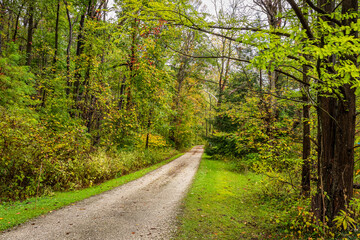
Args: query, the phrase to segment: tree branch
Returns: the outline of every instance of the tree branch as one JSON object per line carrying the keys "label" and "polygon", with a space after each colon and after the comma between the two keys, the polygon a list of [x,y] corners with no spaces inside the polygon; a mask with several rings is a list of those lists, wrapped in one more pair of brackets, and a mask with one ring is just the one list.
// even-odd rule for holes
{"label": "tree branch", "polygon": [[286,33],[278,32],[280,31],[275,31],[267,30],[259,28],[243,27],[232,27],[218,26],[212,25],[207,27],[214,29],[231,30],[241,30],[246,31],[261,32],[273,34],[281,36],[290,37],[290,34]]}
{"label": "tree branch", "polygon": [[307,86],[310,86],[310,84],[290,74],[279,69],[275,69],[275,71],[283,74],[286,76],[287,76],[295,80],[296,81],[301,83]]}
{"label": "tree branch", "polygon": [[286,0],[291,6],[298,18],[301,23],[301,24],[306,31],[307,36],[311,39],[314,39],[314,36],[311,30],[307,20],[306,19],[302,13],[300,8],[299,7],[295,2],[294,0]]}
{"label": "tree branch", "polygon": [[328,16],[328,13],[322,9],[318,7],[310,0],[305,0],[305,1],[312,9],[321,14],[324,14],[324,17],[328,20],[335,23],[339,26],[343,25],[341,23],[341,22],[336,19],[334,19]]}
{"label": "tree branch", "polygon": [[237,58],[226,56],[195,56],[188,54],[184,53],[174,49],[168,45],[167,45],[171,50],[184,56],[197,59],[221,59],[219,58],[225,59],[223,58],[228,59],[243,62],[250,63],[250,61],[248,60]]}

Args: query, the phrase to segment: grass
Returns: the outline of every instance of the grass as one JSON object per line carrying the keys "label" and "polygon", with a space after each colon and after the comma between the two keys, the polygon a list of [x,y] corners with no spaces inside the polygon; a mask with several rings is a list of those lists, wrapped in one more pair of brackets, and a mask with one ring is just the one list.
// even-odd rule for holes
{"label": "grass", "polygon": [[175,239],[280,239],[277,229],[278,217],[283,212],[275,208],[273,203],[265,201],[260,199],[261,192],[260,183],[263,177],[252,172],[242,173],[237,173],[230,170],[232,164],[226,162],[213,160],[204,153],[203,158],[193,184],[187,196],[184,201],[183,212],[179,219],[179,226]]}
{"label": "grass", "polygon": [[176,156],[152,166],[130,174],[111,180],[99,185],[84,189],[68,192],[56,192],[55,195],[39,197],[36,202],[36,198],[31,198],[25,201],[20,201],[8,203],[0,205],[0,231],[5,230],[17,225],[25,222],[30,219],[47,213],[62,207],[76,202],[112,189],[139,178],[152,171],[181,156],[182,154],[177,154]]}

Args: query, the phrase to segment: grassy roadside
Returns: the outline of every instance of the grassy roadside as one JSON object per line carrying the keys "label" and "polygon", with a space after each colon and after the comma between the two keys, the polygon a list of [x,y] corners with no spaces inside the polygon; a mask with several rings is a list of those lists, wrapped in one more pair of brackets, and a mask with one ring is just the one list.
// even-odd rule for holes
{"label": "grassy roadside", "polygon": [[108,181],[102,184],[92,187],[80,190],[68,192],[58,192],[51,196],[38,197],[37,202],[35,198],[31,198],[25,201],[20,202],[20,201],[0,205],[0,232],[24,222],[30,219],[52,211],[62,207],[76,202],[97,194],[107,191],[131,181],[139,178],[150,172],[183,155],[183,152],[169,159],[152,166],[127,175],[114,179]]}
{"label": "grassy roadside", "polygon": [[281,215],[281,211],[276,209],[271,203],[260,199],[259,196],[261,192],[259,187],[262,177],[254,173],[237,173],[230,171],[231,163],[211,160],[205,153],[191,189],[184,201],[184,210],[182,215],[179,219],[179,226],[175,239],[281,239],[276,228],[278,216]]}

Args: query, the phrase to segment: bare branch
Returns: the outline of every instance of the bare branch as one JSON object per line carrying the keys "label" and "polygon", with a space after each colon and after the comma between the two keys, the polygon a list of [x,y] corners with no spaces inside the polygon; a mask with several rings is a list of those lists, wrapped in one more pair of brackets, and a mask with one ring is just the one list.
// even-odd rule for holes
{"label": "bare branch", "polygon": [[291,6],[297,16],[303,27],[306,31],[307,36],[311,39],[314,39],[314,36],[311,30],[307,20],[304,16],[299,7],[295,2],[294,0],[287,0],[287,1]]}

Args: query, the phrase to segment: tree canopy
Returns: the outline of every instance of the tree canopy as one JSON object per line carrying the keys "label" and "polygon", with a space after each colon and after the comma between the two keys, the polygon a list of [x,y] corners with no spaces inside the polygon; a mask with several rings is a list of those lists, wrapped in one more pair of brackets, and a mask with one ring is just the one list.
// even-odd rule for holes
{"label": "tree canopy", "polygon": [[[301,0],[259,0],[249,1],[233,0],[221,6],[221,1],[213,1],[215,15],[207,12],[200,0],[115,0],[0,0],[0,127],[0,142],[1,200],[25,198],[45,191],[70,189],[84,186],[113,177],[118,173],[116,169],[111,170],[106,177],[99,170],[103,164],[94,160],[102,151],[108,156],[116,156],[122,151],[145,151],[168,148],[185,149],[194,144],[206,143],[207,153],[237,162],[239,170],[247,168],[260,172],[295,195],[312,200],[309,205],[313,223],[323,229],[339,225],[345,231],[347,226],[337,224],[347,217],[355,218],[353,203],[357,197],[358,157],[358,111],[360,47],[358,34],[360,24],[357,0]],[[93,159],[95,168],[85,162],[87,158]]]}

